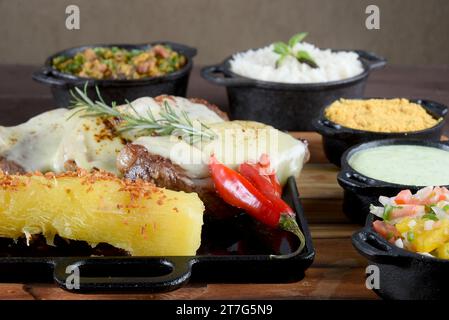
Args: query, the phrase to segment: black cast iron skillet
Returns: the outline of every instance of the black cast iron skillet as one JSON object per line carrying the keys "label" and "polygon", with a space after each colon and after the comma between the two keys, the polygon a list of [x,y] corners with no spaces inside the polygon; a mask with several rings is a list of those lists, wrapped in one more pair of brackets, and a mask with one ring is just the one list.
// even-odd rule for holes
{"label": "black cast iron skillet", "polygon": [[369,205],[378,203],[378,199],[380,195],[391,197],[397,195],[401,190],[408,189],[415,192],[426,186],[416,186],[396,184],[378,180],[367,177],[356,171],[350,166],[348,162],[352,155],[359,151],[385,145],[412,145],[433,147],[449,151],[449,142],[443,141],[415,140],[394,139],[378,140],[357,145],[351,148],[344,153],[341,159],[341,170],[337,177],[339,185],[344,189],[343,208],[344,213],[353,221],[357,223],[363,224],[369,212]]}
{"label": "black cast iron skillet", "polygon": [[328,160],[335,165],[340,166],[341,157],[344,152],[351,147],[358,144],[375,140],[400,138],[407,139],[440,140],[443,128],[445,123],[448,110],[447,106],[434,101],[419,99],[411,99],[410,101],[421,105],[430,115],[436,119],[443,119],[436,125],[427,129],[417,131],[398,133],[386,133],[358,130],[345,127],[331,121],[325,117],[325,111],[329,106],[324,107],[321,111],[319,118],[315,119],[313,124],[317,132],[322,135],[323,146],[325,154]]}
{"label": "black cast iron skillet", "polygon": [[372,288],[379,296],[385,299],[418,300],[436,300],[449,298],[449,272],[449,261],[414,253],[404,249],[399,248],[388,242],[373,230],[372,224],[377,218],[370,214],[367,218],[365,227],[360,231],[355,233],[352,237],[352,243],[359,253],[369,260],[370,264],[378,267],[379,284],[378,288]]}
{"label": "black cast iron skillet", "polygon": [[[5,282],[43,282],[54,281],[64,289],[77,293],[92,292],[122,292],[129,291],[162,292],[176,289],[189,281],[246,283],[253,282],[274,283],[300,281],[304,276],[305,270],[312,264],[315,254],[311,236],[306,221],[294,178],[290,177],[283,191],[283,198],[295,211],[298,224],[305,235],[306,241],[304,251],[298,252],[298,240],[290,233],[261,226],[244,214],[233,220],[217,222],[215,226],[207,220],[203,226],[201,246],[196,256],[158,257],[145,257],[113,256],[95,257],[90,255],[96,254],[86,243],[69,245],[63,240],[61,246],[49,247],[42,251],[40,247],[29,247],[25,244],[15,244],[11,239],[0,239],[0,281]],[[75,283],[72,278],[74,267],[78,267],[80,278],[79,289],[65,286]],[[109,248],[109,255],[117,253]]]}
{"label": "black cast iron skillet", "polygon": [[[53,96],[58,107],[67,107],[72,99],[69,91],[75,87],[82,88],[87,80],[88,84],[87,92],[90,98],[96,98],[95,86],[99,87],[102,96],[106,103],[110,104],[114,101],[120,104],[126,103],[126,100],[132,101],[138,98],[147,96],[154,97],[163,94],[179,96],[185,96],[190,73],[193,65],[193,58],[196,54],[197,50],[193,48],[177,43],[165,41],[161,41],[148,44],[138,44],[134,45],[126,44],[102,44],[77,47],[61,51],[47,58],[43,67],[33,73],[33,79],[39,82],[50,86]],[[137,49],[144,50],[156,44],[160,44],[167,45],[175,51],[185,56],[187,61],[185,65],[180,69],[176,71],[162,76],[131,80],[114,80],[101,80],[79,77],[71,74],[60,72],[52,66],[52,59],[60,55],[73,56],[78,52],[82,51],[88,48],[101,47],[117,47],[129,50]]]}
{"label": "black cast iron skillet", "polygon": [[220,64],[203,68],[201,72],[202,76],[209,81],[218,85],[226,86],[229,102],[229,113],[232,119],[254,120],[271,125],[279,129],[294,131],[314,131],[315,129],[312,125],[312,121],[318,117],[321,108],[340,98],[362,98],[366,82],[371,71],[383,67],[386,63],[385,59],[373,53],[360,50],[353,50],[358,54],[363,66],[364,71],[360,74],[350,78],[337,81],[319,83],[297,84],[270,82],[252,79],[238,75],[232,72],[230,66],[230,56]]}

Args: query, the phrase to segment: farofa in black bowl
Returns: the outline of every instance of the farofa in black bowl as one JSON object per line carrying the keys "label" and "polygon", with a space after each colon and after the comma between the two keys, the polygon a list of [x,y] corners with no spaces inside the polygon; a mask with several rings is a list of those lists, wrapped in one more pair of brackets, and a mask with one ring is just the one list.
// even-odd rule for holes
{"label": "farofa in black bowl", "polygon": [[[412,131],[400,132],[380,132],[356,129],[344,126],[329,119],[326,115],[326,111],[332,104],[321,109],[320,116],[313,121],[313,125],[316,131],[322,135],[323,145],[324,151],[327,158],[330,162],[340,167],[341,163],[341,158],[344,152],[353,146],[362,143],[376,140],[391,139],[417,139],[440,140],[448,112],[448,108],[444,105],[433,101],[421,99],[409,99],[410,102],[418,105],[423,108],[427,114],[435,120],[434,125],[424,129]],[[367,101],[371,99],[367,98],[358,100],[362,101]],[[372,124],[373,119],[371,118],[366,121]]]}

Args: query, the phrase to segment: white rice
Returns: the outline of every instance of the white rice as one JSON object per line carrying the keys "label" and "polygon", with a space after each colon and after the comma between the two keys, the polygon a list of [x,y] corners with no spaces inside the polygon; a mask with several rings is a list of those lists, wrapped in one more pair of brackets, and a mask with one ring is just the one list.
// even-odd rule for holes
{"label": "white rice", "polygon": [[304,50],[308,52],[318,65],[320,67],[315,69],[304,63],[300,63],[294,58],[289,56],[284,60],[279,68],[274,67],[279,56],[277,53],[273,52],[273,45],[255,50],[251,50],[235,54],[230,62],[232,71],[239,75],[254,79],[273,82],[290,83],[311,83],[335,81],[353,77],[363,72],[363,67],[358,58],[358,54],[354,52],[332,52],[330,49],[322,50],[309,43],[301,42],[294,47],[293,51]]}

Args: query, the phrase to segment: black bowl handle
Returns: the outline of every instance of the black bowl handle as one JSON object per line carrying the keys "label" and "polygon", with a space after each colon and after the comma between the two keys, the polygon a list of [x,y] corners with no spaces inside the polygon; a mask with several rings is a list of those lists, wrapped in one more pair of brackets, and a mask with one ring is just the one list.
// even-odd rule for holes
{"label": "black bowl handle", "polygon": [[372,187],[372,186],[358,177],[361,177],[357,174],[353,172],[345,170],[341,170],[338,175],[337,178],[338,181],[342,186],[358,193]]}
{"label": "black bowl handle", "polygon": [[202,77],[211,82],[218,85],[225,86],[233,87],[250,85],[251,83],[250,79],[238,78],[232,78],[224,76],[224,64],[209,66],[202,68],[201,73]]}
{"label": "black bowl handle", "polygon": [[328,120],[321,118],[322,119],[317,119],[313,121],[313,125],[317,132],[327,137],[333,137],[337,136],[342,139],[351,136],[348,132],[345,131],[345,129],[338,125]]}
{"label": "black bowl handle", "polygon": [[369,67],[371,70],[381,68],[385,66],[387,62],[385,58],[378,55],[372,52],[370,52],[362,50],[354,50],[359,56],[367,62]]}
{"label": "black bowl handle", "polygon": [[440,103],[434,101],[419,99],[420,100],[415,100],[417,103],[422,105],[430,111],[434,116],[439,117],[445,117],[448,113],[448,107]]}
{"label": "black bowl handle", "polygon": [[331,137],[335,135],[337,127],[336,129],[334,126],[330,126],[328,121],[326,120],[320,119],[316,119],[313,121],[313,125],[317,132],[323,135],[325,135]]}
{"label": "black bowl handle", "polygon": [[[174,290],[187,283],[190,278],[192,266],[196,260],[190,257],[152,258],[132,258],[126,257],[126,259],[116,259],[90,258],[86,259],[64,258],[55,261],[54,270],[54,280],[61,288],[75,293],[88,292],[110,292],[133,291],[158,292],[164,292]],[[133,267],[137,267],[141,270],[146,269],[149,273],[153,270],[164,269],[169,271],[162,275],[136,276],[133,275]],[[114,275],[108,275],[108,267],[112,266],[117,270],[117,266],[124,268],[120,272],[120,276]],[[77,283],[74,277],[77,271],[73,268],[78,268],[79,272],[79,287],[75,286]],[[90,275],[89,268],[96,269],[100,275]],[[83,277],[83,272],[89,275]]]}
{"label": "black bowl handle", "polygon": [[410,261],[409,257],[405,254],[399,254],[398,251],[400,249],[380,238],[380,236],[376,234],[371,230],[367,228],[365,228],[360,231],[356,232],[352,237],[352,243],[358,252],[369,260],[376,263],[385,264],[400,264],[402,265]]}
{"label": "black bowl handle", "polygon": [[50,67],[43,67],[36,71],[32,74],[32,78],[36,81],[49,85],[56,86],[65,86],[67,82],[63,79],[62,79],[55,77]]}
{"label": "black bowl handle", "polygon": [[337,177],[338,182],[344,189],[348,189],[356,193],[363,195],[370,195],[374,190],[378,190],[377,192],[382,191],[379,189],[389,189],[389,185],[384,185],[377,181],[375,185],[369,182],[369,179],[358,173],[353,171],[342,169],[339,173]]}

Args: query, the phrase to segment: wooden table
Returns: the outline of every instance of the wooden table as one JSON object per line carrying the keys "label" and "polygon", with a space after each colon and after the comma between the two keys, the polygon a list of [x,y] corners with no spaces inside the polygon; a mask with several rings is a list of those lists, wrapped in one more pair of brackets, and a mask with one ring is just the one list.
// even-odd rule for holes
{"label": "wooden table", "polygon": [[[297,137],[305,138],[310,142],[311,160],[305,167],[298,181],[301,196],[317,253],[313,264],[302,281],[288,284],[219,284],[193,283],[173,292],[157,294],[82,295],[68,293],[52,284],[0,284],[0,299],[377,299],[373,292],[365,288],[364,281],[366,262],[352,247],[350,237],[360,226],[350,223],[342,212],[342,191],[335,179],[338,169],[327,162],[323,154],[320,137],[314,133],[291,133]],[[391,66],[372,75],[366,90],[366,96],[389,97],[427,98],[449,105],[449,66],[421,67],[413,67]],[[36,114],[52,107],[51,95],[48,89],[30,81],[31,72],[36,68],[29,66],[0,66],[0,107],[3,111],[0,123],[5,125],[20,123],[32,114]],[[194,69],[189,90],[189,96],[202,97],[225,108],[227,103],[224,89],[213,86],[200,79],[198,69]],[[449,133],[448,124],[445,128],[445,134]]]}

